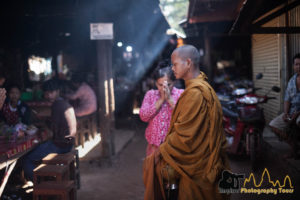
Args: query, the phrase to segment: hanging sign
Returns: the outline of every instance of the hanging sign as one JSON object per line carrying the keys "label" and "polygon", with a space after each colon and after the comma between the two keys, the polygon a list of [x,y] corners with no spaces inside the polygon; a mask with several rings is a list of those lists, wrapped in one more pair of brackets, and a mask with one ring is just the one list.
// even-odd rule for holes
{"label": "hanging sign", "polygon": [[113,23],[91,23],[90,26],[90,39],[93,40],[109,40],[113,39]]}

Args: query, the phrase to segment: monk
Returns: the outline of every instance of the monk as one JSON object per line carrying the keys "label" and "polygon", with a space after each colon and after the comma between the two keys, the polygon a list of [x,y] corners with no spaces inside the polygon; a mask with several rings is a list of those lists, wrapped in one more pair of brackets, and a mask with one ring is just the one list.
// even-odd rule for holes
{"label": "monk", "polygon": [[218,185],[222,171],[229,169],[228,163],[225,151],[226,145],[226,139],[223,132],[222,117],[222,111],[220,103],[213,89],[207,81],[206,75],[199,70],[200,60],[200,55],[198,51],[194,46],[188,45],[184,45],[174,50],[171,56],[173,66],[172,69],[177,79],[184,79],[186,88],[181,95],[173,111],[169,130],[167,134],[165,142],[161,144],[160,148],[144,160],[144,183],[146,188],[144,200],[153,200],[166,199],[165,188],[165,183],[171,175],[165,172],[172,168],[175,172],[172,176],[176,177],[178,181],[178,200],[215,200],[228,199],[229,197],[219,192]]}

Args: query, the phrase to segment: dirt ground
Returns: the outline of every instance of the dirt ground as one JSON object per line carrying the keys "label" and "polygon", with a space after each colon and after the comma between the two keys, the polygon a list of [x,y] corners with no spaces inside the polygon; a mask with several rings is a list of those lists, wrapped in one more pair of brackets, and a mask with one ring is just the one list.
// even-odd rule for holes
{"label": "dirt ground", "polygon": [[[136,127],[131,130],[135,130],[135,135],[127,145],[123,149],[120,153],[113,157],[110,165],[105,162],[100,162],[95,155],[97,155],[99,151],[98,147],[92,150],[92,154],[85,159],[82,159],[80,163],[81,181],[81,187],[77,193],[77,200],[143,200],[144,188],[142,176],[142,166],[147,143],[144,137],[144,127]],[[286,162],[282,162],[279,157],[274,157],[272,153],[271,156],[266,156],[264,160],[260,163],[260,168],[254,175],[259,181],[264,169],[267,168],[273,181],[278,180],[282,183],[285,176],[289,175],[295,190],[294,194],[269,195],[240,194],[238,193],[230,195],[232,200],[247,199],[251,200],[256,199],[267,199],[265,200],[278,199],[290,200],[299,198],[300,186],[299,173],[295,173],[287,168]],[[230,156],[230,163],[232,172],[245,175],[245,177],[249,177],[251,172],[251,165],[248,158]],[[16,181],[20,178],[12,176],[6,188],[6,193],[16,194],[22,197],[21,200],[32,200],[32,193],[26,194],[22,189],[18,189],[22,185]],[[123,133],[123,141],[125,137],[125,130],[120,129],[120,132]],[[16,171],[21,171],[21,167],[17,167]],[[16,196],[16,198],[11,198],[14,200],[21,199]],[[6,198],[0,198],[1,199],[8,199]]]}
{"label": "dirt ground", "polygon": [[[121,140],[117,144],[121,143],[128,134],[124,131],[133,131],[134,135],[128,144],[115,156],[111,160],[110,164],[98,160],[97,157],[99,149],[98,145],[93,149],[90,155],[80,161],[81,187],[77,193],[77,200],[143,200],[144,188],[142,176],[142,167],[147,143],[144,137],[145,125],[138,122],[128,129],[124,130],[121,127],[118,131],[124,135],[117,137]],[[245,199],[269,199],[296,199],[299,195],[299,173],[294,173],[287,168],[286,162],[282,162],[279,157],[274,156],[271,153],[271,156],[266,156],[264,160],[260,163],[260,170],[253,174],[259,178],[266,167],[269,170],[272,180],[278,180],[282,182],[285,176],[289,175],[296,191],[290,195],[285,194],[281,195],[272,195],[234,194],[230,195],[232,200]],[[249,177],[251,170],[250,162],[248,158],[229,156],[232,172],[245,175],[245,177]],[[6,191],[12,188],[16,188],[16,183],[13,177],[10,179],[11,185],[6,187]],[[22,194],[22,200],[32,199],[32,194]],[[15,187],[9,187],[13,185]]]}
{"label": "dirt ground", "polygon": [[[143,198],[144,189],[142,175],[142,165],[145,154],[146,145],[147,145],[144,135],[144,128],[138,128],[135,135],[132,140],[120,153],[112,159],[112,166],[104,165],[103,164],[99,166],[99,162],[95,160],[92,162],[82,161],[80,166],[81,172],[81,188],[78,192],[78,200],[92,200],[96,199],[107,200],[142,200]],[[282,182],[284,177],[288,174],[291,177],[292,183],[296,188],[294,193],[290,195],[286,194],[280,195],[260,195],[238,194],[232,194],[230,198],[234,200],[241,199],[268,199],[266,200],[275,199],[295,199],[299,194],[299,176],[289,171],[284,162],[280,162],[280,159],[277,159],[272,156],[266,156],[262,162],[259,170],[254,175],[259,178],[266,167],[269,171],[273,180],[277,179]],[[251,166],[250,161],[248,158],[229,156],[231,168],[234,173],[244,174],[247,178],[251,172]]]}
{"label": "dirt ground", "polygon": [[88,161],[82,161],[80,166],[81,176],[81,188],[77,194],[78,200],[126,200],[143,200],[144,189],[142,175],[142,165],[145,154],[146,145],[146,141],[144,138],[144,131],[140,130],[122,152],[113,158],[111,167],[96,160]]}

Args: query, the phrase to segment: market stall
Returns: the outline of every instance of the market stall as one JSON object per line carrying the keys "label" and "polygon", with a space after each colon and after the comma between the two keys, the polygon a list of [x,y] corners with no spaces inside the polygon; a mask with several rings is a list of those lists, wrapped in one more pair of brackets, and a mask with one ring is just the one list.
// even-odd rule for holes
{"label": "market stall", "polygon": [[21,123],[14,126],[9,126],[3,123],[0,126],[0,170],[5,170],[4,176],[2,179],[0,190],[0,196],[1,196],[8,179],[12,171],[15,166],[17,161],[42,142],[46,141],[50,136],[50,131],[41,128],[39,129],[33,125],[27,126]]}

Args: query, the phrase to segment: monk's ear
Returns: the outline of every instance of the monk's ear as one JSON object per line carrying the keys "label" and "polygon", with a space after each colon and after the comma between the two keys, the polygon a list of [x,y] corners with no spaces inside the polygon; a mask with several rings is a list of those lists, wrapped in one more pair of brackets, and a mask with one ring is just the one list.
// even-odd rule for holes
{"label": "monk's ear", "polygon": [[186,60],[187,62],[187,64],[190,68],[192,64],[192,62],[190,58],[186,58],[188,59]]}

